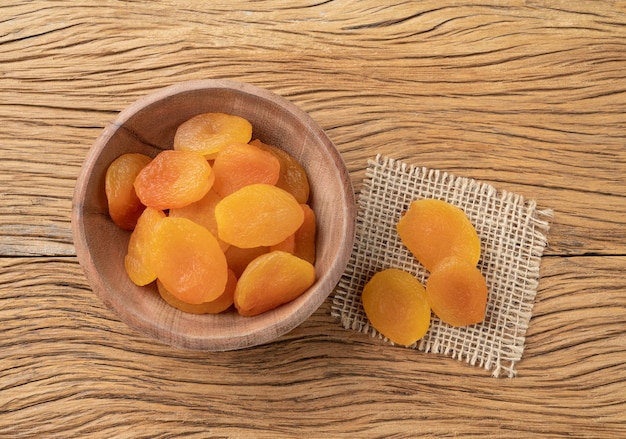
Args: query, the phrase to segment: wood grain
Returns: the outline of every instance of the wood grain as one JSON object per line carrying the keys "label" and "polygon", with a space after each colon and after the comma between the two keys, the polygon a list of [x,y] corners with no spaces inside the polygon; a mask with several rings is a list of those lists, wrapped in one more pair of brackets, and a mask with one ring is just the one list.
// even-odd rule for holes
{"label": "wood grain", "polygon": [[[2,54],[2,143],[5,150],[2,178],[24,171],[24,162],[29,164],[21,178],[3,182],[7,204],[26,220],[24,242],[15,243],[15,225],[9,222],[11,210],[3,206],[2,224],[7,233],[0,243],[3,254],[36,254],[44,246],[50,255],[71,254],[71,241],[65,221],[71,205],[67,196],[86,150],[116,113],[147,92],[184,79],[233,77],[264,86],[295,101],[318,121],[344,153],[358,182],[365,161],[375,150],[421,164],[479,178],[522,193],[552,207],[554,196],[569,189],[603,199],[600,205],[612,204],[609,210],[591,209],[593,202],[563,206],[565,217],[554,230],[554,251],[623,253],[624,230],[617,241],[607,229],[613,218],[625,214],[621,168],[626,161],[620,129],[624,125],[623,102],[624,29],[619,27],[623,9],[580,1],[561,10],[542,8],[537,2],[525,7],[423,5],[376,7],[333,2],[308,7],[285,4],[278,10],[268,4],[255,11],[216,6],[202,10],[180,10],[172,17],[173,5],[130,4],[64,8],[51,2],[47,8],[26,5],[3,8],[6,16],[17,17],[3,23]],[[568,218],[578,210],[590,211],[583,230],[574,229]],[[42,207],[60,215],[41,218]],[[539,180],[544,188],[557,190],[545,195],[536,187]],[[570,242],[572,234],[586,238],[581,242]],[[68,156],[61,164],[50,157]],[[55,186],[65,199],[49,191]]]}
{"label": "wood grain", "polygon": [[[343,330],[330,318],[328,303],[299,328],[274,343],[248,350],[210,354],[172,349],[139,335],[121,323],[92,295],[74,258],[1,258],[3,291],[0,312],[4,335],[1,344],[4,359],[0,365],[2,404],[0,436],[47,436],[64,433],[94,437],[140,437],[196,435],[290,436],[306,432],[321,436],[345,434],[388,437],[419,432],[424,435],[447,436],[453,427],[464,436],[499,437],[504,435],[554,437],[570,431],[578,436],[608,437],[625,433],[623,389],[624,366],[625,282],[622,272],[626,257],[603,258],[591,257],[547,257],[525,356],[519,366],[519,378],[493,380],[488,373],[447,358],[384,345],[376,340]],[[598,305],[581,311],[579,303],[590,298]],[[460,417],[472,416],[477,423],[461,422]],[[601,286],[593,281],[600,276],[605,280]],[[29,275],[34,266],[41,276]]]}
{"label": "wood grain", "polygon": [[[626,287],[623,274],[626,267],[626,113],[626,2],[618,1],[555,0],[378,2],[371,0],[164,2],[122,1],[10,1],[0,6],[0,437],[545,437],[616,438],[626,436]],[[96,137],[118,112],[148,92],[180,81],[207,78],[235,79],[271,89],[309,112],[339,148],[358,192],[368,159],[379,153],[417,164],[483,180],[536,201],[540,208],[554,211],[537,299],[516,379],[492,379],[486,371],[443,357],[393,347],[344,329],[330,317],[328,301],[304,324],[274,343],[249,350],[211,355],[167,348],[130,330],[95,298],[76,260],[70,229],[71,198],[80,167]]]}

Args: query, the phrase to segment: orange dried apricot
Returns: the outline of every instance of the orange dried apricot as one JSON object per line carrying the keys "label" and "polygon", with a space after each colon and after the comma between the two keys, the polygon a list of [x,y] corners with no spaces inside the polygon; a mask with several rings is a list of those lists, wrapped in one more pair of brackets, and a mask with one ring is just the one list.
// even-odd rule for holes
{"label": "orange dried apricot", "polygon": [[431,312],[423,285],[414,276],[407,272],[396,268],[389,268],[376,273],[367,283],[362,292],[362,302],[366,315],[373,327],[390,340],[397,344],[407,346],[412,344],[423,337],[429,328]]}
{"label": "orange dried apricot", "polygon": [[269,251],[283,251],[291,254],[295,254],[295,249],[296,245],[295,238],[295,232],[289,236],[279,243],[274,245],[270,246]]}
{"label": "orange dried apricot", "polygon": [[475,266],[480,258],[480,241],[476,231],[462,209],[440,200],[432,199],[421,199],[411,203],[410,207],[397,224],[397,231],[403,243],[413,254],[420,263],[429,271],[440,261],[451,255],[455,255],[466,260]]}
{"label": "orange dried apricot", "polygon": [[233,305],[234,296],[237,280],[233,272],[229,269],[228,278],[224,292],[216,299],[212,301],[199,304],[190,304],[180,300],[167,290],[161,281],[157,279],[157,288],[160,295],[168,304],[184,312],[194,314],[215,314],[223,312]]}
{"label": "orange dried apricot", "polygon": [[240,248],[231,244],[225,252],[228,266],[235,274],[237,278],[239,278],[249,263],[256,258],[261,255],[269,252],[269,248],[265,246],[249,248]]}
{"label": "orange dried apricot", "polygon": [[292,194],[300,204],[307,203],[309,197],[310,187],[307,175],[305,170],[299,162],[291,155],[285,151],[275,146],[264,143],[256,139],[249,143],[270,152],[276,156],[280,163],[280,174],[276,186],[281,188]]}
{"label": "orange dried apricot", "polygon": [[144,205],[163,210],[182,207],[199,200],[209,191],[214,182],[215,177],[211,168],[206,159],[196,152],[187,151],[163,150],[152,161],[139,172],[134,184],[137,195]]}
{"label": "orange dried apricot", "polygon": [[249,121],[241,117],[223,113],[204,113],[195,116],[180,125],[175,133],[174,142],[174,150],[181,150],[194,151],[203,155],[209,159],[215,158],[215,155],[223,148],[232,143],[247,143],[251,140],[252,132],[252,126]]}
{"label": "orange dried apricot", "polygon": [[213,188],[220,196],[224,197],[247,185],[257,183],[263,183],[273,185],[278,181],[280,170],[280,164],[278,160],[274,155],[255,146],[245,143],[234,143],[223,148],[217,155],[214,162],[213,169],[215,176],[215,182]]}
{"label": "orange dried apricot", "polygon": [[107,169],[105,177],[105,191],[107,199],[109,214],[114,223],[119,227],[126,230],[133,230],[139,217],[145,208],[145,205],[141,203],[134,189],[134,181],[139,173],[152,159],[145,155],[137,153],[128,153],[122,155],[113,161]]}
{"label": "orange dried apricot", "polygon": [[295,255],[313,264],[315,263],[316,253],[316,235],[317,231],[316,218],[314,211],[308,204],[301,204],[301,208],[303,209],[304,217],[303,223],[295,233]]}
{"label": "orange dried apricot", "polygon": [[234,298],[235,306],[240,314],[246,316],[252,316],[260,314],[295,299],[307,290],[315,282],[315,269],[312,264],[286,252],[274,251],[258,257],[251,262],[238,280]]}
{"label": "orange dried apricot", "polygon": [[313,210],[306,204],[300,204],[304,214],[304,219],[302,224],[298,230],[281,242],[270,247],[270,251],[277,250],[285,251],[314,264],[316,251],[315,247],[316,233],[316,218]]}
{"label": "orange dried apricot", "polygon": [[[222,198],[212,189],[201,199],[184,207],[174,208],[169,210],[169,217],[181,217],[189,219],[204,227],[217,237],[217,223],[215,217],[215,208],[216,206]],[[228,244],[218,238],[222,250],[226,250],[229,246]]]}
{"label": "orange dried apricot", "polygon": [[451,256],[438,263],[431,271],[426,286],[426,296],[433,311],[442,321],[454,326],[463,326],[478,323],[484,320],[488,292],[485,278],[475,264],[457,256]]}
{"label": "orange dried apricot", "polygon": [[218,227],[219,237],[226,242],[241,248],[249,248],[263,246],[269,246],[277,244],[295,232],[302,224],[304,220],[303,210],[293,196],[284,190],[268,184],[253,184],[244,187],[222,199],[215,208],[215,214]]}
{"label": "orange dried apricot", "polygon": [[178,218],[166,217],[161,222],[155,239],[156,273],[158,278],[166,289],[179,300],[192,304],[198,304],[215,300],[223,293],[227,282],[228,269],[226,259],[217,239],[205,228],[186,218]]}
{"label": "orange dried apricot", "polygon": [[141,286],[146,285],[152,282],[156,279],[155,256],[156,247],[155,241],[156,231],[165,215],[162,211],[147,207],[138,219],[137,224],[130,237],[127,254],[124,260],[125,269],[130,279],[137,285]]}

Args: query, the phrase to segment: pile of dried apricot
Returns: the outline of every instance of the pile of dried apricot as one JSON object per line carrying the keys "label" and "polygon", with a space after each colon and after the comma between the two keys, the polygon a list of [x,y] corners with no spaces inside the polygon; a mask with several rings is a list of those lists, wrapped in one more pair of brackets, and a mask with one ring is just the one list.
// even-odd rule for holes
{"label": "pile of dried apricot", "polygon": [[429,326],[431,309],[442,321],[454,326],[464,326],[481,322],[484,318],[487,299],[487,288],[485,278],[477,267],[481,252],[480,240],[474,227],[461,209],[443,201],[434,199],[422,199],[413,202],[397,224],[397,231],[402,242],[430,273],[425,288],[409,273],[394,269],[385,270],[374,275],[367,283],[361,296],[365,312],[372,325],[381,333],[396,343],[406,345],[413,344],[425,334]]}
{"label": "pile of dried apricot", "polygon": [[132,231],[124,264],[129,278],[136,284],[142,286],[155,282],[161,297],[169,304],[185,312],[201,314],[223,312],[233,305],[242,316],[254,316],[297,298],[315,282],[315,263],[316,217],[308,202],[310,188],[306,172],[296,159],[279,148],[252,139],[252,126],[245,118],[221,113],[205,113],[194,117],[180,125],[175,135],[173,149],[162,151],[153,158],[141,154],[131,153],[120,156],[109,166],[105,179],[105,189],[111,219],[121,228]]}

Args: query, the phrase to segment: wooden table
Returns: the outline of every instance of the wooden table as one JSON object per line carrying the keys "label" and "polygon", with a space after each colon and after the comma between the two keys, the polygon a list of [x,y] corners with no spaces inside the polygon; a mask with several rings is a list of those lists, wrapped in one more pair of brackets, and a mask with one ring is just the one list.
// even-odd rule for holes
{"label": "wooden table", "polygon": [[[626,3],[622,1],[343,1],[227,1],[197,2],[171,1],[4,1],[0,11],[0,437],[574,437],[626,437]],[[514,378],[492,378],[489,372],[450,358],[387,345],[344,328],[330,315],[330,298],[308,321],[272,344],[240,351],[209,354],[175,350],[142,336],[121,323],[92,293],[75,256],[70,229],[71,199],[76,178],[90,145],[118,112],[142,95],[176,82],[204,78],[230,78],[269,88],[309,112],[341,150],[358,193],[368,159],[379,153],[419,165],[477,179],[537,201],[539,208],[555,210],[525,351]]]}

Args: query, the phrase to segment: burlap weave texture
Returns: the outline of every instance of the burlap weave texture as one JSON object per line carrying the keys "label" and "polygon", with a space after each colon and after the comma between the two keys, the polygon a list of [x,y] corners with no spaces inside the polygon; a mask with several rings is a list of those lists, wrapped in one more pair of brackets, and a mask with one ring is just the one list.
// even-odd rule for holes
{"label": "burlap weave texture", "polygon": [[412,201],[423,198],[438,198],[462,208],[475,228],[481,240],[481,257],[478,266],[486,278],[489,292],[485,321],[479,324],[456,328],[442,322],[433,315],[430,328],[423,338],[411,347],[420,351],[442,354],[487,369],[496,377],[516,375],[515,365],[521,359],[538,284],[541,258],[547,244],[550,210],[539,211],[535,202],[509,192],[496,190],[493,186],[467,178],[457,177],[441,171],[414,166],[380,155],[369,161],[358,203],[356,238],[351,257],[333,298],[331,312],[344,327],[385,339],[369,323],[363,310],[360,297],[363,286],[379,270],[394,267],[413,273],[425,286],[428,273],[401,242],[396,231],[396,224]]}

